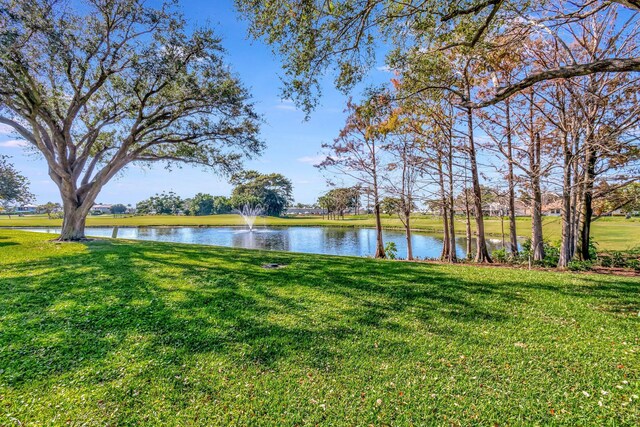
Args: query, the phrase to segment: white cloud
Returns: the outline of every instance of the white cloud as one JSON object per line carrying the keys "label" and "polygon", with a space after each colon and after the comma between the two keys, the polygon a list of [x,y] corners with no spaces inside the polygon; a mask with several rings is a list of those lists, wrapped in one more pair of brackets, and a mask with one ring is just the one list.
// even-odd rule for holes
{"label": "white cloud", "polygon": [[314,165],[320,164],[320,163],[326,159],[326,156],[321,155],[318,155],[314,156],[305,156],[297,159],[298,162]]}
{"label": "white cloud", "polygon": [[297,109],[293,101],[289,99],[284,99],[280,101],[280,103],[275,106],[275,109],[287,111],[296,111]]}
{"label": "white cloud", "polygon": [[296,110],[295,106],[288,105],[284,104],[280,104],[275,106],[276,109],[286,111],[296,111]]}
{"label": "white cloud", "polygon": [[30,144],[29,143],[23,140],[9,140],[0,143],[0,147],[9,148],[17,148],[26,147]]}
{"label": "white cloud", "polygon": [[376,68],[378,71],[385,72],[391,72],[393,71],[389,66],[385,65],[381,66],[377,66]]}

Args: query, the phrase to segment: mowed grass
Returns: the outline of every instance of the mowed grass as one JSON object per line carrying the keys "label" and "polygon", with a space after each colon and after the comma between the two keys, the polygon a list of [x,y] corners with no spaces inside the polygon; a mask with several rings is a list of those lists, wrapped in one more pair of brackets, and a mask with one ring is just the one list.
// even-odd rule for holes
{"label": "mowed grass", "polygon": [[[51,243],[51,235],[0,229],[0,425],[219,425],[223,426],[370,425],[637,425],[640,415],[640,279],[588,274],[576,275],[500,268],[425,264],[169,244],[107,240],[72,244]],[[285,268],[268,270],[261,267],[268,262],[286,264]]]}
{"label": "mowed grass", "polygon": [[[150,226],[243,226],[245,221],[238,215],[231,214],[227,215],[197,216],[172,216],[158,215],[136,216],[116,216],[110,215],[90,216],[87,221],[87,226],[129,226],[133,227]],[[609,251],[613,250],[624,251],[640,247],[640,218],[606,217],[593,222],[592,234],[600,250]],[[351,227],[375,227],[374,218],[370,215],[352,215],[339,220],[331,220],[316,216],[284,217],[262,217],[257,220],[257,226],[328,226]],[[48,219],[46,215],[37,215],[20,217],[0,215],[0,227],[53,227],[62,225],[62,219]],[[412,228],[430,232],[442,232],[442,223],[440,217],[417,215],[413,219]],[[548,216],[543,219],[544,238],[553,243],[559,242],[561,234],[560,218],[556,216]],[[485,218],[486,231],[494,237],[502,235],[501,219],[494,217]],[[531,224],[530,218],[520,217],[517,221],[518,236],[526,237],[530,235]],[[394,216],[384,216],[382,225],[386,227],[403,228],[402,222]],[[465,226],[464,217],[457,217],[456,230],[459,234],[464,234]],[[508,222],[504,221],[505,232],[508,236]]]}

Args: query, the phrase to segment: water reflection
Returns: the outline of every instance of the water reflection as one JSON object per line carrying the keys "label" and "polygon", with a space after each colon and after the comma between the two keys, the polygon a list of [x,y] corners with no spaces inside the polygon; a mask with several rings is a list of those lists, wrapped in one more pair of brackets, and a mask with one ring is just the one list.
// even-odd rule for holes
{"label": "water reflection", "polygon": [[[230,227],[142,227],[138,228],[119,228],[118,238],[237,247],[252,249],[261,249],[337,255],[371,256],[375,253],[376,237],[374,229],[362,228],[318,227],[295,227],[257,228],[251,233],[246,228]],[[439,258],[444,240],[440,234],[413,232],[412,241],[415,256],[421,258]],[[406,240],[403,230],[383,230],[383,238],[385,242],[394,242],[398,250],[398,257],[406,258]],[[87,227],[86,232],[87,236],[104,237],[111,237],[112,228]],[[466,257],[464,237],[457,237],[456,244],[458,258]],[[22,228],[23,230],[53,233],[60,233],[60,228]],[[501,248],[501,241],[489,239],[488,243],[490,251]],[[471,247],[476,247],[474,238]]]}

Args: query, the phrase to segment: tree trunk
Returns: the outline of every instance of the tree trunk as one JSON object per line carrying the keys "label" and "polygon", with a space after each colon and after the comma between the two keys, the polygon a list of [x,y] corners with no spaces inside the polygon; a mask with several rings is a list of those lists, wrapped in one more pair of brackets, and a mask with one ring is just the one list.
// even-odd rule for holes
{"label": "tree trunk", "polygon": [[81,192],[77,190],[75,184],[69,179],[62,179],[57,182],[63,203],[63,222],[61,234],[58,238],[59,241],[77,241],[86,239],[85,234],[85,228],[86,218],[105,182],[112,176],[107,174],[102,181],[96,182],[87,189]]}
{"label": "tree trunk", "polygon": [[[573,184],[571,198],[571,258],[576,257],[578,241],[577,237],[579,221],[581,216],[582,194],[580,190],[580,183],[582,182],[580,168],[579,156],[575,155],[573,157],[572,166]],[[580,148],[579,143],[579,137],[574,137],[573,153],[578,153]]]}
{"label": "tree trunk", "polygon": [[443,245],[440,259],[443,261],[448,261],[450,254],[450,244],[449,240],[450,236],[449,227],[449,216],[447,207],[443,206],[442,210],[443,232]]}
{"label": "tree trunk", "polygon": [[451,135],[449,135],[448,158],[448,168],[449,188],[448,199],[449,229],[449,261],[453,263],[457,261],[456,247],[455,228],[454,222],[455,218],[454,196],[453,185],[453,155]]}
{"label": "tree trunk", "polygon": [[532,208],[532,241],[533,261],[539,261],[543,260],[545,256],[542,229],[542,220],[541,209],[542,205],[541,200],[541,193],[538,186],[538,191],[534,190],[534,194]]}
{"label": "tree trunk", "polygon": [[[375,202],[374,210],[376,222],[376,247],[375,258],[385,258],[386,256],[382,237],[382,233],[381,216],[379,203]],[[374,198],[377,199],[377,197]]]}
{"label": "tree trunk", "polygon": [[466,257],[469,261],[472,257],[472,248],[471,235],[472,237],[471,229],[470,212],[470,208],[468,196],[468,189],[469,188],[465,187],[465,199],[464,197],[465,202],[466,228],[465,230],[466,234],[466,253],[467,253]]}
{"label": "tree trunk", "polygon": [[593,215],[592,198],[592,193],[590,191],[584,194],[584,199],[580,224],[579,237],[579,244],[578,248],[580,259],[585,260],[591,260],[590,247],[590,229]]}
{"label": "tree trunk", "polygon": [[450,260],[449,227],[449,218],[447,206],[447,197],[444,182],[444,176],[442,158],[442,151],[438,147],[438,158],[437,162],[438,176],[438,182],[440,187],[440,191],[443,223],[443,245],[440,260],[445,261]]}
{"label": "tree trunk", "polygon": [[509,200],[509,223],[510,245],[510,252],[513,257],[518,256],[518,248],[516,222],[515,201],[515,183],[512,147],[511,122],[510,115],[510,107],[508,99],[506,102],[506,127],[505,129],[507,138],[508,174]]}
{"label": "tree trunk", "polygon": [[477,165],[473,129],[473,114],[471,108],[467,108],[468,127],[469,147],[469,155],[471,171],[471,176],[474,195],[474,206],[476,226],[476,251],[475,262],[484,263],[491,263],[492,261],[487,248],[485,237],[484,220],[483,215],[481,189],[479,181],[479,177]]}
{"label": "tree trunk", "polygon": [[585,161],[586,161],[583,196],[582,211],[580,221],[578,240],[578,253],[581,260],[591,260],[590,250],[590,230],[593,214],[593,189],[595,177],[595,166],[597,158],[595,151],[592,147],[587,150]]}
{"label": "tree trunk", "polygon": [[412,235],[411,231],[410,218],[410,211],[405,211],[405,227],[407,246],[407,259],[409,260],[413,260],[413,253],[411,237]]}
{"label": "tree trunk", "polygon": [[540,173],[541,143],[539,133],[536,133],[532,138],[529,155],[530,160],[531,184],[533,196],[532,203],[532,248],[534,261],[541,261],[545,258],[542,226],[542,194],[540,184]]}
{"label": "tree trunk", "polygon": [[63,210],[64,208],[64,216],[62,228],[60,236],[58,238],[59,241],[79,241],[85,239],[85,229],[86,217],[88,213],[87,207],[79,206],[72,201],[66,201],[65,199]]}
{"label": "tree trunk", "polygon": [[376,247],[375,258],[384,258],[386,257],[382,235],[381,214],[379,197],[377,185],[377,179],[374,175],[374,211],[376,223]]}
{"label": "tree trunk", "polygon": [[572,167],[572,155],[567,135],[564,135],[564,142],[563,146],[564,150],[563,175],[562,211],[562,221],[561,242],[560,255],[558,265],[559,268],[566,268],[571,260],[573,255],[572,250],[572,246],[571,231],[572,227],[571,204],[571,191],[572,179],[571,175]]}

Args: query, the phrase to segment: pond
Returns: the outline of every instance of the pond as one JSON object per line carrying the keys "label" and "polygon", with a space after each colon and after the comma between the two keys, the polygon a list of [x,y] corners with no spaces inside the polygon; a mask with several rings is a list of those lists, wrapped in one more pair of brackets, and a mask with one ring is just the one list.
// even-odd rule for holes
{"label": "pond", "polygon": [[[325,227],[280,227],[256,228],[251,232],[242,227],[141,227],[137,228],[119,228],[118,238],[181,243],[224,246],[251,249],[260,249],[334,255],[371,256],[375,253],[376,237],[375,229],[367,228]],[[442,248],[442,235],[424,232],[414,232],[412,238],[414,257],[421,258],[439,258]],[[403,230],[383,230],[384,242],[395,242],[398,251],[397,257],[406,258],[406,240]],[[111,237],[113,229],[106,227],[86,227],[86,235],[94,237]],[[458,258],[466,255],[465,237],[458,237],[456,241]],[[60,228],[21,228],[22,230],[52,233],[60,233]],[[488,239],[489,252],[501,247],[501,239]]]}

